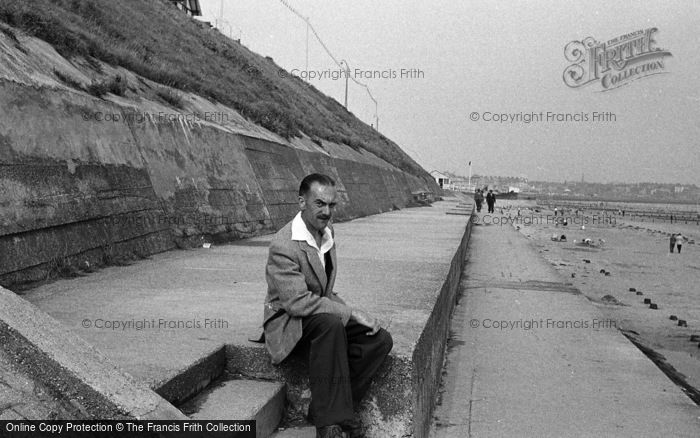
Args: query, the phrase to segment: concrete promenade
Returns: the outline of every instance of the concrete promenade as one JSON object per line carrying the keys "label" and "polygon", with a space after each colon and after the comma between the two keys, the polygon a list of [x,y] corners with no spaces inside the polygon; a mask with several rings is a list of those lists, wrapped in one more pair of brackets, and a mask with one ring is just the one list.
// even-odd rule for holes
{"label": "concrete promenade", "polygon": [[[265,378],[270,368],[269,359],[261,346],[247,340],[261,331],[262,305],[266,289],[264,271],[270,235],[204,249],[166,252],[128,266],[107,268],[82,278],[61,280],[30,291],[24,297],[99,350],[118,367],[152,388],[175,405],[203,388],[217,373],[192,377],[187,373],[203,360],[225,361],[227,370],[243,377]],[[430,424],[430,408],[437,389],[444,343],[463,259],[466,253],[465,236],[469,216],[463,214],[445,214],[455,208],[459,200],[451,199],[426,207],[406,209],[335,224],[339,265],[336,289],[348,303],[365,309],[383,319],[394,339],[394,350],[380,374],[383,381],[373,387],[364,420],[370,422],[371,436],[426,435]],[[222,370],[222,364],[208,368]],[[202,382],[193,386],[195,378]]]}
{"label": "concrete promenade", "polygon": [[462,296],[454,315],[441,403],[437,408],[431,438],[492,437],[581,437],[592,436],[637,437],[700,437],[700,409],[643,354],[616,329],[616,321],[605,320],[595,305],[568,284],[511,225],[483,225],[474,226],[469,247],[469,256],[462,275]]}

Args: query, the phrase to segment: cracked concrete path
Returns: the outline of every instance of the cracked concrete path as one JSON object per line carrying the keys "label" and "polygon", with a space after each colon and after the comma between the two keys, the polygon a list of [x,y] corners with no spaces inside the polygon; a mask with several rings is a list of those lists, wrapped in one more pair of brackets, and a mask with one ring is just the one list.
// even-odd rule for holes
{"label": "cracked concrete path", "polygon": [[700,409],[643,354],[618,331],[616,321],[605,319],[598,308],[563,279],[512,226],[480,225],[474,227],[469,248],[469,259],[463,271],[461,300],[455,310],[440,403],[436,409],[431,438],[526,436],[550,437],[614,436],[619,437],[700,436]]}

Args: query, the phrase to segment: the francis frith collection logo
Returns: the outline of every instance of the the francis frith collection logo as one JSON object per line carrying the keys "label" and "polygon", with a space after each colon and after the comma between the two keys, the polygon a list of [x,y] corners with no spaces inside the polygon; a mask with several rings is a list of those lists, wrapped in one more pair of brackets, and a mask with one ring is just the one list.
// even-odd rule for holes
{"label": "the francis frith collection logo", "polygon": [[658,47],[654,38],[658,28],[648,28],[619,36],[602,43],[589,36],[581,41],[572,41],[565,46],[565,57],[571,64],[564,70],[563,79],[567,86],[576,88],[595,83],[599,83],[602,91],[608,91],[620,87],[638,79],[666,72],[665,58],[673,55],[668,51]]}

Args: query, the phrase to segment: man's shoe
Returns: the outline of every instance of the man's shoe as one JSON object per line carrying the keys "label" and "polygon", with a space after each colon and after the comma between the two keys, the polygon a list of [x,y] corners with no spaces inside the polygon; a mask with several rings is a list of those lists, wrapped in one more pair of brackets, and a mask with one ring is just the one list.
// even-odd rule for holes
{"label": "man's shoe", "polygon": [[346,434],[343,432],[342,428],[338,425],[329,425],[331,426],[316,427],[317,434],[316,432],[316,438],[346,438]]}

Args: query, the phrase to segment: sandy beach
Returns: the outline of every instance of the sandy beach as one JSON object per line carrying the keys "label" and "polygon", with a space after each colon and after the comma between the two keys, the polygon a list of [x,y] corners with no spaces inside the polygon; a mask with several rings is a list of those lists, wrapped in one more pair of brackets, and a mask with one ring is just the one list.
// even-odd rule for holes
{"label": "sandy beach", "polygon": [[[527,237],[542,256],[576,287],[601,309],[605,317],[615,321],[618,328],[666,358],[667,362],[683,375],[692,387],[700,389],[700,340],[691,342],[691,335],[700,335],[700,300],[697,296],[700,277],[700,251],[695,243],[700,237],[700,227],[694,224],[636,222],[625,220],[619,216],[600,216],[598,211],[582,211],[577,218],[574,211],[567,211],[566,217],[570,217],[568,226],[556,225],[553,210],[543,209],[537,206],[534,201],[502,201],[497,202],[496,212],[512,217],[506,224],[496,224],[495,215],[490,218],[482,215],[481,219],[484,225],[514,227]],[[683,246],[681,254],[669,252],[669,236],[678,231],[689,239]],[[566,235],[566,241],[552,241],[552,235]],[[648,298],[659,308],[655,310],[643,302]],[[672,315],[687,322],[687,327],[679,325],[679,321],[672,319]],[[583,239],[591,239],[591,246],[582,243]]]}

